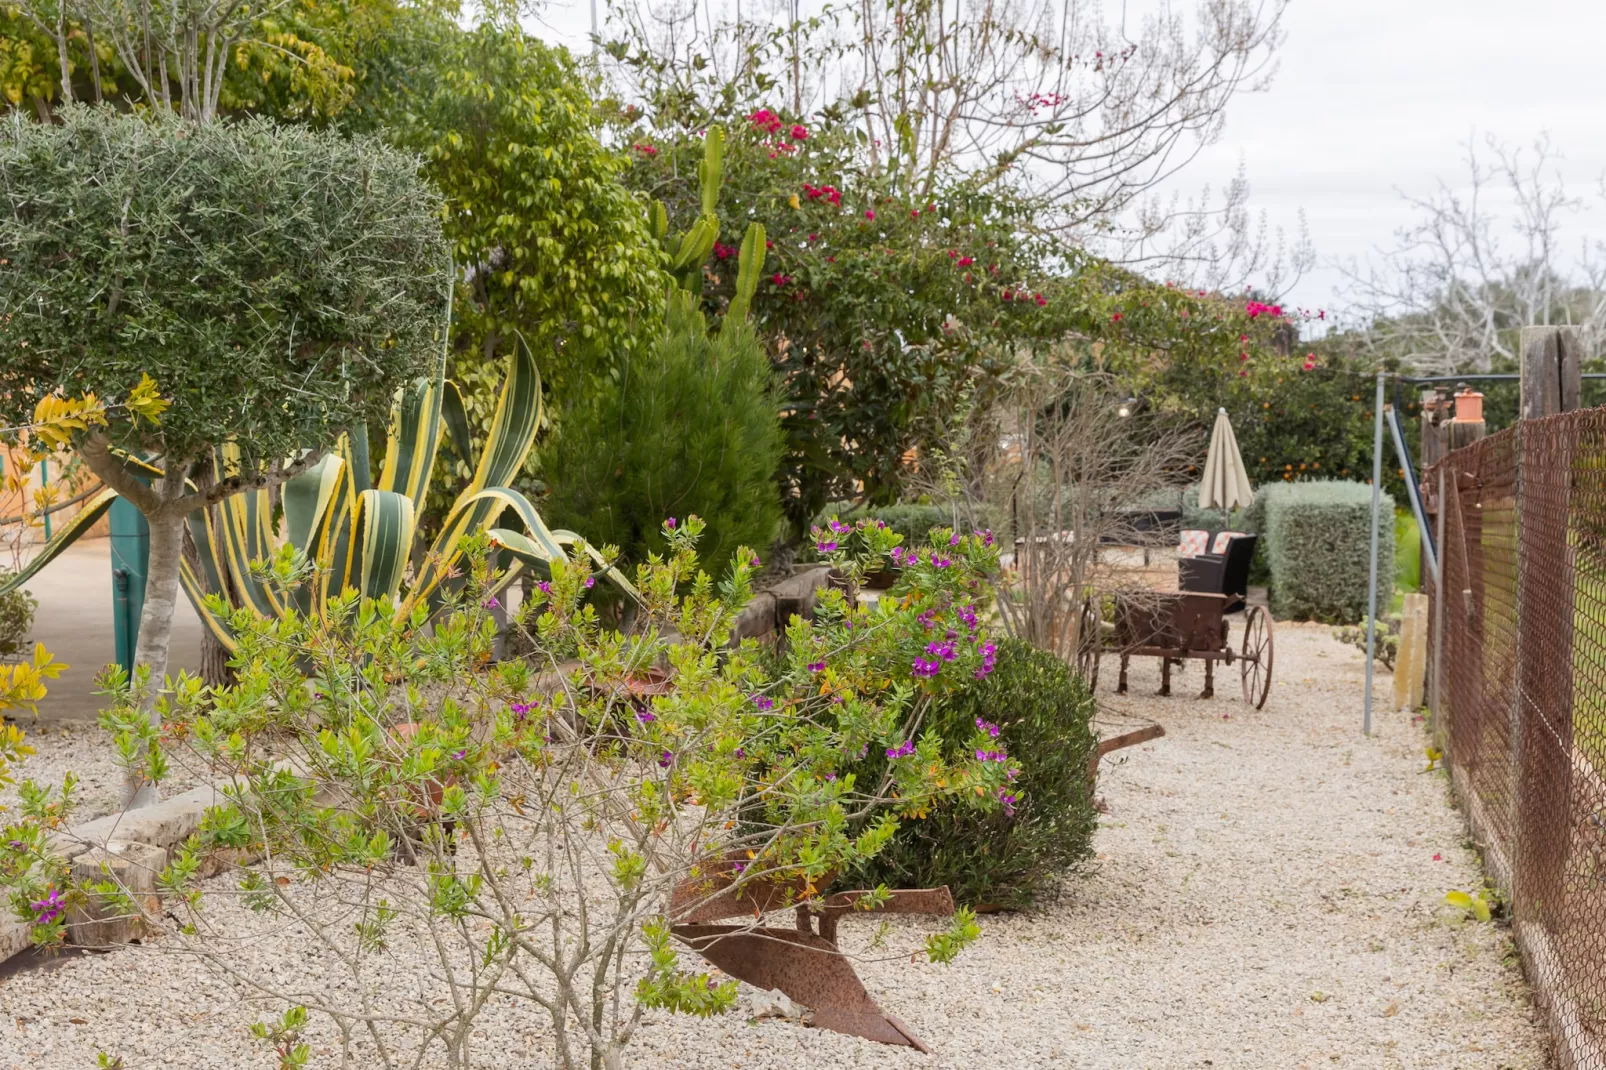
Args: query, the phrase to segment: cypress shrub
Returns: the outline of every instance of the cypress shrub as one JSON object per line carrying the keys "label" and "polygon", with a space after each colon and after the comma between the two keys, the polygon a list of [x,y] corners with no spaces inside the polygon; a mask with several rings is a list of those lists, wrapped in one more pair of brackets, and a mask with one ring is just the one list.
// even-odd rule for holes
{"label": "cypress shrub", "polygon": [[[1097,819],[1086,770],[1097,743],[1091,721],[1097,704],[1084,683],[1062,660],[1017,638],[999,642],[994,672],[950,697],[933,711],[927,724],[955,749],[965,744],[980,719],[999,726],[999,741],[1022,769],[1016,788],[1021,800],[1013,816],[1000,812],[984,814],[941,806],[922,819],[904,819],[892,841],[844,886],[904,888],[948,886],[959,904],[1018,908],[1028,906],[1054,887],[1070,869],[1089,857]],[[873,759],[858,771],[862,782],[880,773]]]}
{"label": "cypress shrub", "polygon": [[[1271,577],[1270,604],[1274,616],[1281,619],[1311,619],[1344,625],[1364,618],[1367,606],[1372,487],[1363,483],[1347,481],[1322,481],[1273,485],[1262,489],[1266,521],[1263,535]],[[1394,504],[1390,495],[1384,494],[1379,539],[1378,601],[1386,611],[1394,584]]]}
{"label": "cypress shrub", "polygon": [[698,552],[706,570],[721,576],[739,544],[764,552],[777,536],[782,515],[776,477],[784,445],[768,357],[748,323],[728,322],[710,334],[700,313],[673,306],[663,332],[644,353],[628,357],[617,382],[568,400],[555,444],[544,452],[545,473],[551,485],[550,511],[557,524],[584,533],[595,545],[616,545],[630,567],[667,548],[660,527],[665,518],[696,514],[708,523]]}

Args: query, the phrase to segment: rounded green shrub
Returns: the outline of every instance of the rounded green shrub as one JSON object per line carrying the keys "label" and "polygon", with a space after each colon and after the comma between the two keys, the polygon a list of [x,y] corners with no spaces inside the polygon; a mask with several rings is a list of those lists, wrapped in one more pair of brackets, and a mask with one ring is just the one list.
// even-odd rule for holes
{"label": "rounded green shrub", "polygon": [[[1067,872],[1090,856],[1097,817],[1086,769],[1098,742],[1091,722],[1097,705],[1083,681],[1062,660],[1017,638],[998,643],[994,672],[956,694],[934,710],[929,726],[953,751],[964,745],[979,720],[999,726],[998,742],[1021,767],[1015,813],[970,813],[951,805],[933,811],[923,819],[904,819],[892,841],[843,886],[886,884],[890,888],[948,886],[959,904],[1007,908],[1025,908],[1051,890]],[[871,761],[858,775],[877,775]]]}
{"label": "rounded green shrub", "polygon": [[[28,636],[33,623],[37,602],[28,591],[19,588],[0,594],[0,660],[8,660],[26,651]],[[0,582],[4,582],[5,574],[0,571]]]}

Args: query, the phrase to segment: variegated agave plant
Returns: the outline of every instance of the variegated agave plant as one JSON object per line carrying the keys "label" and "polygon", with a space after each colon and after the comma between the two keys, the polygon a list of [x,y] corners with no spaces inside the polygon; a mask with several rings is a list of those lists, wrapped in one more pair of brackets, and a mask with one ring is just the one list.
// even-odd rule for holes
{"label": "variegated agave plant", "polygon": [[[418,378],[396,393],[379,477],[372,480],[367,430],[359,428],[342,437],[323,460],[283,485],[280,516],[276,519],[268,491],[245,491],[226,498],[213,515],[199,509],[188,517],[199,565],[184,561],[180,581],[202,618],[226,647],[234,644],[225,620],[209,612],[204,603],[208,592],[228,592],[233,605],[268,619],[289,610],[320,614],[331,599],[354,590],[364,597],[397,600],[396,621],[406,621],[418,605],[435,606],[460,578],[463,539],[485,531],[511,555],[514,566],[499,579],[505,586],[523,566],[543,567],[583,540],[573,532],[549,529],[527,497],[510,486],[525,464],[542,416],[542,390],[537,366],[523,339],[517,338],[489,433],[470,480],[451,505],[438,534],[427,547],[417,545],[417,521],[428,494],[444,432],[456,453],[466,461],[473,456],[468,419],[458,387],[444,376],[444,357],[432,376]],[[24,582],[98,521],[118,496],[108,488],[95,495],[11,584]],[[254,578],[252,564],[272,558],[289,544],[317,568],[310,578],[288,594]],[[495,526],[509,509],[521,520],[522,532]],[[610,567],[607,576],[628,591],[629,583]],[[219,464],[227,472],[232,458],[226,451]],[[593,549],[590,555],[602,566],[602,556]]]}

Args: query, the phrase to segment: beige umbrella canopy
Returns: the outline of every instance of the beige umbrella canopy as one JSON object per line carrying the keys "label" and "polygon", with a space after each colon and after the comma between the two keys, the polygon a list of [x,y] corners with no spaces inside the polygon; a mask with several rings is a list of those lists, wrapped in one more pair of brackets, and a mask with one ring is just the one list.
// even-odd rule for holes
{"label": "beige umbrella canopy", "polygon": [[1210,441],[1199,499],[1200,509],[1220,509],[1225,512],[1246,507],[1252,500],[1253,494],[1231,424],[1225,409],[1220,408],[1215,421]]}

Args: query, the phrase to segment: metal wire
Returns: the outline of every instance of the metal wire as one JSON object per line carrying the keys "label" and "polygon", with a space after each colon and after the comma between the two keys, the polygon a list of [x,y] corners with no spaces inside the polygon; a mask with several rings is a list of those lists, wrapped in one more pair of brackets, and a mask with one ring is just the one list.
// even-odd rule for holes
{"label": "metal wire", "polygon": [[1490,872],[1510,904],[1513,933],[1556,1036],[1562,1067],[1606,1070],[1606,412],[1605,407],[1524,422],[1445,456],[1422,480],[1443,513],[1442,590],[1431,590],[1436,621],[1435,666],[1440,692],[1434,718],[1454,783]]}

